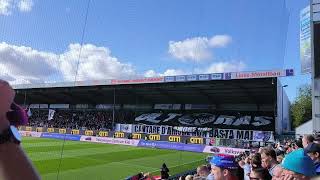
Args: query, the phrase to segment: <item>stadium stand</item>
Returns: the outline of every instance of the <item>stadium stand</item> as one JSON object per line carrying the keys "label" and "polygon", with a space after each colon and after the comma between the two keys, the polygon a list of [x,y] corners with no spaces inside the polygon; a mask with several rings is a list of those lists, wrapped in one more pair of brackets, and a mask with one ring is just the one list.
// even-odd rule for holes
{"label": "stadium stand", "polygon": [[[102,135],[111,138],[130,138],[137,139],[141,142],[153,141],[152,146],[163,143],[169,147],[168,143],[180,143],[178,147],[194,147],[210,145],[207,151],[214,155],[202,166],[180,174],[170,174],[170,177],[164,179],[210,179],[241,179],[266,179],[260,171],[255,171],[259,166],[271,171],[275,167],[263,166],[272,158],[258,154],[260,147],[265,147],[267,141],[272,150],[281,152],[285,157],[283,161],[283,170],[279,168],[274,169],[272,176],[287,176],[289,171],[291,176],[308,178],[314,175],[312,160],[293,145],[292,141],[281,142],[279,146],[273,148],[274,142],[273,133],[277,132],[281,133],[284,127],[275,116],[279,113],[278,80],[277,76],[271,76],[255,78],[249,78],[235,74],[220,74],[220,79],[203,79],[202,75],[196,76],[197,81],[188,81],[189,76],[184,76],[184,80],[180,81],[181,77],[173,77],[174,83],[168,76],[157,83],[153,81],[148,83],[136,83],[134,80],[132,84],[122,81],[111,81],[111,84],[87,85],[68,87],[47,86],[43,87],[17,87],[17,102],[24,105],[30,116],[30,123],[28,128],[32,130],[37,127],[49,128],[56,133],[71,133],[73,129],[80,130],[80,135],[93,136],[100,136],[100,130],[105,131]],[[129,179],[162,179],[150,173],[138,173]],[[291,158],[302,161],[298,163],[308,165],[309,171],[301,167],[290,167]],[[228,148],[223,153],[217,145],[221,145],[233,147],[250,148],[249,150]],[[286,74],[292,75],[291,70],[286,70]],[[89,136],[88,141],[93,140]],[[196,170],[202,168],[201,172]],[[53,128],[58,128],[56,132]],[[211,172],[210,174],[202,172]]]}

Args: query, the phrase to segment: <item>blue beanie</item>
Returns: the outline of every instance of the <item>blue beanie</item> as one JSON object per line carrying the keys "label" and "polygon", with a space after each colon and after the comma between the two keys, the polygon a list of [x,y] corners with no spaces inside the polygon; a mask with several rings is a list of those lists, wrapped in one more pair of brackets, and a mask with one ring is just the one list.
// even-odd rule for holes
{"label": "blue beanie", "polygon": [[237,169],[238,167],[237,163],[235,161],[234,157],[230,156],[222,156],[216,155],[218,156],[213,156],[210,162],[213,165],[221,168],[228,169]]}
{"label": "blue beanie", "polygon": [[311,177],[315,175],[315,167],[313,162],[311,158],[305,153],[303,149],[299,149],[297,150],[290,152],[292,153],[287,154],[283,160],[282,165],[283,168],[296,173],[302,174],[306,176]]}

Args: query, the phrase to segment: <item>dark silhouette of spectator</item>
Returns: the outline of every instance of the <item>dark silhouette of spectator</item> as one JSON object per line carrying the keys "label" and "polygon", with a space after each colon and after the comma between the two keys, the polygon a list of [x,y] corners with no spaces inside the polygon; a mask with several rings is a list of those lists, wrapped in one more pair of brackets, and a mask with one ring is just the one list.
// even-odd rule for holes
{"label": "dark silhouette of spectator", "polygon": [[164,162],[161,169],[161,179],[168,179],[169,177],[169,169],[168,169],[166,164]]}

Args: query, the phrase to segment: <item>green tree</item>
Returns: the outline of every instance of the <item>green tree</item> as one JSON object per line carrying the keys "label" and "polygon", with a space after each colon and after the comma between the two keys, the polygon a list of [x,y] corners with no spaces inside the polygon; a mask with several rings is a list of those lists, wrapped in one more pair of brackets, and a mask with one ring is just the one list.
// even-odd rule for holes
{"label": "green tree", "polygon": [[291,113],[293,122],[293,126],[296,127],[312,119],[312,93],[311,86],[309,85],[304,85],[299,88],[299,93],[294,102],[292,103],[291,108]]}

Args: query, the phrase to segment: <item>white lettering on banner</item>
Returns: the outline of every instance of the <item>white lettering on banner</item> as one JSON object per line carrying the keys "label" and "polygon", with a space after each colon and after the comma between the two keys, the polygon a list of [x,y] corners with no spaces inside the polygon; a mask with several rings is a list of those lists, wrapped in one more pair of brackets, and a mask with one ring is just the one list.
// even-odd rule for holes
{"label": "white lettering on banner", "polygon": [[117,80],[111,80],[111,84],[130,84],[145,83],[151,83],[162,82],[164,81],[164,77],[155,77],[153,78],[147,78],[137,79],[133,79]]}
{"label": "white lettering on banner", "polygon": [[194,132],[198,129],[195,127],[182,127],[174,126],[173,129],[178,131],[187,132]]}
{"label": "white lettering on banner", "polygon": [[209,80],[209,75],[205,74],[203,75],[199,75],[199,80]]}
{"label": "white lettering on banner", "polygon": [[235,120],[235,121],[232,125],[236,126],[245,125],[250,125],[251,117],[252,116],[243,116],[245,117],[241,117]]}
{"label": "white lettering on banner", "polygon": [[102,137],[86,136],[81,136],[80,141],[94,142],[98,143],[115,144],[124,145],[137,146],[139,142],[139,140],[130,139],[118,138]]}
{"label": "white lettering on banner", "polygon": [[222,75],[223,77],[222,73],[220,74],[216,73],[218,74],[211,74],[211,79],[214,80],[218,80],[223,79]]}
{"label": "white lettering on banner", "polygon": [[178,120],[181,124],[190,125],[200,125],[210,123],[215,121],[216,116],[212,114],[208,113],[197,113],[190,115],[191,114],[187,114],[178,119]]}
{"label": "white lettering on banner", "polygon": [[196,81],[197,80],[197,76],[195,75],[188,75],[187,78],[188,81]]}
{"label": "white lettering on banner", "polygon": [[151,113],[149,114],[143,114],[135,118],[135,121],[147,121],[155,123],[159,123],[161,120],[155,120],[163,114],[161,113]]}
{"label": "white lettering on banner", "polygon": [[165,122],[166,122],[171,120],[177,117],[178,116],[182,116],[182,114],[170,113],[167,115],[170,116],[162,121]]}
{"label": "white lettering on banner", "polygon": [[156,134],[165,135],[187,136],[204,137],[211,137],[223,139],[236,139],[240,140],[259,141],[273,141],[273,136],[271,131],[255,131],[249,130],[227,129],[217,129],[209,128],[187,127],[170,126],[152,125],[132,125],[132,133]]}
{"label": "white lettering on banner", "polygon": [[237,156],[238,155],[241,153],[244,153],[246,151],[250,151],[247,149],[233,148],[223,147],[209,146],[205,146],[204,151],[202,152],[207,153],[220,154],[233,155]]}
{"label": "white lettering on banner", "polygon": [[174,81],[174,77],[165,77],[165,81],[168,82],[173,82]]}
{"label": "white lettering on banner", "polygon": [[276,70],[274,71],[268,71],[252,72],[241,72],[231,73],[231,78],[234,79],[241,79],[256,78],[260,78],[273,77],[277,77],[286,76],[286,74],[285,70]]}
{"label": "white lettering on banner", "polygon": [[185,76],[176,76],[176,81],[185,81]]}
{"label": "white lettering on banner", "polygon": [[224,115],[216,115],[209,113],[200,113],[186,114],[168,113],[170,114],[162,113],[151,113],[147,114],[143,114],[135,118],[135,121],[143,121],[155,123],[166,122],[177,121],[181,124],[183,125],[194,126],[201,126],[212,123],[215,125],[225,125],[238,127],[242,125],[251,125],[254,127],[265,126],[270,124],[274,121],[274,117],[258,116],[250,116],[246,115],[238,117],[234,116]]}
{"label": "white lettering on banner", "polygon": [[19,131],[19,133],[20,135],[26,137],[24,136],[33,137],[41,137],[42,132],[28,131]]}
{"label": "white lettering on banner", "polygon": [[254,117],[254,121],[256,121],[251,124],[255,126],[260,126],[267,125],[271,123],[271,118],[269,117]]}

